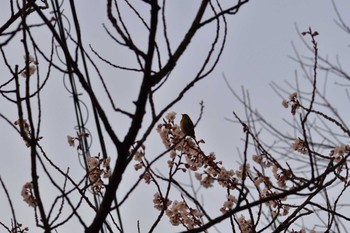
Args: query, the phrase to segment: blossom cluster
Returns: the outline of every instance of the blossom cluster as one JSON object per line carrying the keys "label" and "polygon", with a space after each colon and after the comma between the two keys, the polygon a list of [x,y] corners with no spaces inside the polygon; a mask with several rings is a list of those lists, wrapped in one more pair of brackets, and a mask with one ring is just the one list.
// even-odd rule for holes
{"label": "blossom cluster", "polygon": [[141,144],[141,148],[135,152],[134,151],[133,153],[133,149],[128,153],[132,154],[134,153],[134,160],[138,162],[134,165],[134,168],[136,171],[141,169],[144,168],[145,168],[145,170],[141,177],[145,182],[145,183],[150,184],[150,183],[152,180],[152,176],[149,169],[147,167],[147,161],[145,157],[145,146]]}
{"label": "blossom cluster", "polygon": [[19,119],[15,121],[14,124],[20,126],[18,127],[23,128],[24,134],[25,134],[24,137],[22,137],[24,141],[26,146],[29,147],[30,147],[30,144],[28,140],[29,139],[31,138],[31,133],[29,125],[26,119]]}
{"label": "blossom cluster", "polygon": [[[276,182],[279,189],[282,188],[286,190],[287,186],[286,182],[293,179],[292,174],[289,169],[284,169],[277,165],[277,163],[269,160],[267,156],[263,155],[257,156],[259,155],[254,155],[253,160],[260,165],[265,168],[270,168],[274,177]],[[257,175],[253,179],[254,183],[260,190],[260,198],[265,198],[277,195],[279,193],[273,190],[274,186],[273,182],[269,176],[264,175],[257,171]],[[284,204],[283,202],[287,198],[273,198],[273,199],[265,203],[271,210],[272,215],[274,216],[278,215],[283,216],[287,215],[289,212],[289,205]],[[264,185],[261,189],[260,185]]]}
{"label": "blossom cluster", "polygon": [[[143,144],[140,149],[134,153],[134,160],[138,162],[138,163],[135,164],[134,167],[136,171],[144,167],[145,165],[143,161],[143,160],[145,153],[145,147]],[[130,154],[132,154],[133,152],[131,149]]]}
{"label": "blossom cluster", "polygon": [[[292,179],[291,173],[289,170],[280,168],[272,162],[267,162],[262,159],[264,157],[267,159],[265,155],[258,156],[253,156],[255,162],[263,166],[267,164],[269,168],[273,168],[271,170],[279,188],[287,188],[286,181]],[[274,186],[269,176],[266,176],[258,172],[256,176],[253,179],[254,183],[260,190],[260,199],[265,198],[277,195],[278,193],[272,189]],[[274,198],[264,204],[269,207],[273,216],[279,215],[284,216],[289,213],[289,206],[283,203],[287,198]],[[263,183],[264,187],[260,188]]]}
{"label": "blossom cluster", "polygon": [[[344,156],[345,154],[349,155],[350,151],[350,145],[338,145],[340,146],[336,146],[333,150],[331,150],[329,155],[336,164],[338,164],[344,161]],[[343,163],[338,166],[335,173],[338,179],[339,179],[343,182],[345,182],[348,186],[349,182],[348,180],[349,174],[349,172],[348,163]]]}
{"label": "blossom cluster", "polygon": [[241,233],[248,233],[252,232],[253,227],[252,223],[250,219],[247,220],[242,214],[238,219],[237,221],[239,226],[240,230]]}
{"label": "blossom cluster", "polygon": [[[290,207],[290,206],[283,203],[286,199],[286,197],[278,199],[276,199],[274,198],[267,202],[265,202],[265,205],[269,207],[273,216],[278,216],[276,215],[284,216],[288,215]],[[266,189],[265,188],[262,194],[261,193],[261,198],[265,198],[277,195],[278,193],[278,192]]]}
{"label": "blossom cluster", "polygon": [[196,226],[200,226],[201,225],[201,221],[200,217],[203,215],[199,210],[189,207],[185,201],[173,201],[171,206],[166,210],[166,214],[169,218],[172,225],[179,225],[180,223],[184,225],[187,229],[192,229]]}
{"label": "blossom cluster", "polygon": [[33,189],[33,184],[30,182],[28,182],[24,184],[21,191],[21,196],[22,196],[24,201],[30,206],[32,207],[36,207],[37,203],[37,201],[35,197],[34,198]]}
{"label": "blossom cluster", "polygon": [[11,233],[27,233],[29,232],[29,228],[27,227],[21,228],[24,226],[20,223],[16,222],[16,225],[12,227],[12,228],[10,232]]}
{"label": "blossom cluster", "polygon": [[75,143],[77,140],[78,144],[77,149],[79,150],[83,150],[84,147],[83,140],[89,137],[89,133],[85,132],[82,132],[78,133],[77,131],[77,136],[73,137],[69,135],[67,135],[67,141],[69,145],[69,146],[74,147],[75,147]]}
{"label": "blossom cluster", "polygon": [[300,103],[298,99],[297,98],[297,92],[295,92],[291,94],[290,93],[289,100],[284,100],[282,101],[282,105],[286,108],[288,108],[290,104],[291,106],[291,111],[292,115],[295,115],[296,114],[296,110],[300,107]]}
{"label": "blossom cluster", "polygon": [[296,139],[292,145],[293,149],[296,151],[297,151],[302,154],[307,154],[308,151],[306,143],[302,139],[298,137],[297,139],[296,137]]}
{"label": "blossom cluster", "polygon": [[103,178],[109,178],[111,175],[110,162],[111,158],[109,157],[101,159],[99,153],[98,156],[94,156],[94,157],[91,156],[87,157],[88,171],[88,176],[90,183],[91,188],[94,193],[95,194],[101,191],[104,187],[104,183],[102,179]]}
{"label": "blossom cluster", "polygon": [[[200,182],[203,187],[207,188],[211,187],[215,180],[216,181],[222,186],[229,189],[233,189],[235,188],[237,184],[236,179],[234,176],[235,174],[233,170],[227,170],[223,167],[209,167],[202,173],[196,173],[196,177]],[[204,178],[201,177],[205,176],[204,177]]]}
{"label": "blossom cluster", "polygon": [[[22,131],[23,129],[23,132],[21,132],[25,135],[22,135],[22,138],[24,142],[27,147],[30,147],[31,132],[30,127],[26,119],[19,119],[15,121],[14,124],[19,126]],[[43,137],[39,137],[35,140],[39,141]]]}
{"label": "blossom cluster", "polygon": [[159,210],[161,210],[159,211],[165,210],[171,205],[172,201],[170,201],[167,197],[166,201],[165,198],[162,197],[158,191],[155,195],[154,193],[154,200],[153,198],[154,207]]}
{"label": "blossom cluster", "polygon": [[[277,182],[278,187],[281,188],[285,188],[287,187],[286,182],[287,180],[291,180],[293,178],[291,173],[289,169],[283,169],[277,165],[276,161],[273,161],[270,159],[265,155],[253,155],[253,161],[255,162],[264,168],[271,168],[271,169],[273,176]],[[256,177],[254,179],[254,184],[257,186],[261,185],[259,184],[264,184],[265,186],[263,193],[267,190],[271,189],[273,185],[270,179],[270,177],[262,175],[261,173],[258,173]],[[302,140],[298,138],[296,143],[295,144],[299,145],[303,145]]]}
{"label": "blossom cluster", "polygon": [[334,159],[337,163],[341,161],[342,160],[345,153],[349,153],[350,151],[350,145],[341,145],[334,148],[334,149],[330,151],[330,157],[334,158]]}
{"label": "blossom cluster", "polygon": [[29,65],[22,70],[20,74],[21,74],[22,77],[27,78],[28,78],[36,72],[38,63],[34,58],[33,56],[29,55],[24,55],[24,59],[26,62],[27,64],[27,61]]}
{"label": "blossom cluster", "polygon": [[222,208],[220,208],[220,210],[223,214],[227,212],[232,209],[233,209],[234,204],[236,204],[238,200],[237,199],[236,197],[230,194],[228,196],[227,194],[227,199],[224,203]]}
{"label": "blossom cluster", "polygon": [[185,200],[180,201],[174,200],[176,201],[170,201],[167,197],[166,201],[158,192],[154,195],[153,203],[155,208],[161,211],[164,210],[166,215],[168,216],[171,224],[175,226],[182,224],[184,226],[188,229],[192,229],[196,226],[200,226],[201,225],[201,221],[200,217],[203,215],[199,210],[189,207]]}
{"label": "blossom cluster", "polygon": [[177,150],[181,150],[183,144],[181,139],[184,137],[184,133],[181,130],[180,126],[174,123],[174,121],[176,117],[176,113],[175,112],[172,112],[168,113],[165,120],[163,120],[163,123],[157,125],[157,129],[156,129],[160,136],[164,145],[168,149],[173,146],[175,146],[173,150],[179,149]]}
{"label": "blossom cluster", "polygon": [[273,164],[273,163],[270,159],[269,160],[267,156],[263,155],[253,155],[252,157],[253,161],[260,165],[264,168],[268,168],[272,166]]}

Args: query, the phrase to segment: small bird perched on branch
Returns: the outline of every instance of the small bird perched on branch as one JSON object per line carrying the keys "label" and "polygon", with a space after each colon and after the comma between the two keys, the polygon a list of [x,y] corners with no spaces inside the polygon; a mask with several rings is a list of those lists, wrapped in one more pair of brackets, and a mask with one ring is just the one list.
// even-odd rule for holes
{"label": "small bird perched on branch", "polygon": [[185,136],[189,136],[191,137],[197,142],[195,137],[194,126],[193,122],[187,114],[182,114],[182,118],[180,122],[180,125],[181,129]]}

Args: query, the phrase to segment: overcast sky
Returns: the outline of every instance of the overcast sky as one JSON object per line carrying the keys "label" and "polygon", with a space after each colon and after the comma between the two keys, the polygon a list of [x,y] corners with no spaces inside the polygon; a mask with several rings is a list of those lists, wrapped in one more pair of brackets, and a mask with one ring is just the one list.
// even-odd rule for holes
{"label": "overcast sky", "polygon": [[[338,54],[345,65],[349,58],[349,38],[334,22],[336,15],[331,1],[307,0],[300,1],[280,0],[259,0],[250,2],[242,7],[237,15],[227,17],[228,21],[228,35],[226,47],[221,60],[215,71],[207,78],[195,86],[173,110],[179,114],[188,113],[194,120],[198,117],[200,108],[199,103],[203,99],[205,107],[203,118],[196,129],[197,138],[206,140],[203,148],[207,153],[212,151],[217,154],[217,158],[231,164],[233,169],[237,169],[239,165],[236,161],[240,161],[235,149],[242,146],[240,139],[242,135],[241,127],[224,119],[229,118],[233,119],[232,110],[244,116],[244,109],[232,95],[223,78],[223,73],[234,89],[239,93],[242,86],[249,89],[253,105],[272,122],[282,126],[282,117],[289,117],[288,111],[281,106],[282,100],[274,93],[269,84],[275,82],[285,87],[284,79],[293,82],[296,70],[301,74],[298,65],[287,56],[294,55],[291,42],[293,42],[300,53],[309,56],[313,56],[302,43],[296,30],[296,26],[302,31],[306,31],[310,27],[321,34],[317,37],[320,55],[329,55],[330,60],[334,60]],[[66,141],[66,135],[74,135],[74,117],[72,100],[63,86],[62,77],[57,75],[51,79],[43,94],[43,143],[48,149],[53,160],[64,168],[70,166],[72,174],[82,174],[74,149],[69,147]],[[6,184],[17,210],[17,218],[25,225],[32,226],[32,209],[21,200],[20,191],[23,184],[30,180],[30,176],[28,151],[19,137],[5,121],[0,121],[1,129],[0,140],[4,162],[0,163],[0,175]],[[115,62],[135,67],[132,58],[112,42],[105,34],[102,24],[110,25],[105,15],[106,7],[101,1],[85,0],[76,2],[86,47],[90,44],[102,55]],[[195,73],[203,48],[209,44],[213,31],[209,28],[201,32],[201,37],[195,39],[189,53],[179,63],[179,69],[172,74],[177,77],[169,80],[168,89],[160,92],[158,96],[160,106],[165,106],[167,100],[174,98],[176,92],[189,82]],[[152,196],[155,191],[153,187],[141,184],[142,194],[131,196],[133,202],[125,208],[125,232],[136,232],[136,220],[140,220],[145,233],[158,212],[152,208]],[[108,83],[112,88],[116,101],[127,110],[134,109],[131,101],[137,99],[138,81],[132,74],[116,71],[101,65]],[[177,0],[168,4],[169,18],[174,44],[183,37],[184,29],[188,26],[198,1],[190,0]],[[148,156],[156,155],[164,149],[157,134],[152,134],[150,140],[146,143]],[[0,103],[3,114],[15,122],[17,113],[13,106],[1,99]],[[346,0],[340,0],[336,2],[345,21],[350,22],[349,10],[350,2]],[[127,180],[135,180],[139,174],[130,167],[120,190],[125,191],[130,185]],[[23,49],[11,50],[13,64],[23,62]],[[122,138],[128,127],[123,121],[123,117],[115,120]],[[1,62],[1,84],[9,79],[7,70]],[[146,42],[146,36],[135,29],[139,43]],[[170,232],[166,218],[162,225],[163,229],[155,232]],[[1,6],[0,15],[1,26],[5,21],[2,12],[6,10]],[[5,200],[4,191],[0,190],[0,200]],[[97,145],[91,148],[96,155],[99,151]],[[207,204],[215,194],[211,193],[206,199]],[[2,201],[1,208],[5,207],[9,213],[8,205]],[[7,4],[8,0],[0,0],[0,6]],[[115,158],[114,150],[111,145],[111,158]],[[40,186],[45,193],[45,182]],[[41,39],[44,43],[47,38],[44,34]],[[65,227],[59,232],[69,232]],[[219,227],[220,231],[225,232],[225,227]],[[133,22],[131,18],[128,23],[133,27]],[[171,229],[172,233],[181,229]],[[1,220],[10,221],[2,216]],[[223,199],[225,194],[217,198]],[[93,120],[91,115],[91,125]]]}

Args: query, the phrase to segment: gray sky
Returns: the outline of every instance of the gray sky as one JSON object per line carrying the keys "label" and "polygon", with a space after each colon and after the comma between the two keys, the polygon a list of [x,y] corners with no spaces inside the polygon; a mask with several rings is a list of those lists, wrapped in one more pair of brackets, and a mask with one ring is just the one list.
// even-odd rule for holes
{"label": "gray sky", "polygon": [[[240,165],[235,162],[240,160],[236,152],[236,147],[243,147],[240,138],[242,134],[241,127],[224,120],[225,117],[233,119],[232,110],[244,117],[244,109],[232,96],[222,77],[223,72],[238,93],[242,85],[249,90],[253,105],[270,120],[283,127],[282,131],[289,129],[282,125],[282,117],[290,118],[289,110],[284,109],[281,104],[281,99],[274,93],[269,85],[273,81],[285,87],[284,79],[293,82],[299,66],[287,56],[294,55],[291,44],[292,40],[302,55],[313,56],[304,47],[296,31],[295,24],[302,32],[311,27],[319,32],[317,39],[321,55],[328,55],[330,60],[334,60],[337,54],[343,62],[348,60],[349,41],[346,34],[341,31],[333,21],[336,17],[331,1],[308,0],[304,1],[276,0],[267,0],[263,1],[253,1],[243,6],[237,15],[228,17],[228,35],[226,47],[221,60],[215,71],[207,78],[195,86],[172,110],[178,113],[178,122],[181,113],[187,112],[194,120],[198,117],[200,107],[198,103],[203,99],[205,107],[203,118],[196,129],[196,136],[206,141],[203,150],[208,153],[212,151],[216,153],[218,160],[222,160],[235,170]],[[74,135],[74,120],[72,100],[64,89],[61,75],[56,72],[43,93],[43,125],[42,134],[44,138],[42,142],[49,152],[52,159],[63,168],[70,166],[72,175],[78,176],[83,174],[76,157],[75,149],[69,147],[66,141],[66,135]],[[30,176],[28,151],[19,137],[4,121],[0,121],[1,129],[0,140],[6,162],[0,163],[0,175],[6,184],[16,208],[18,219],[25,225],[32,227],[33,218],[32,209],[21,200],[20,191],[23,184],[30,180]],[[97,1],[87,0],[77,2],[86,49],[90,43],[102,56],[115,62],[135,67],[133,58],[113,43],[104,33],[102,23],[109,24],[105,15],[106,7]],[[204,49],[213,30],[204,29],[201,37],[194,40],[189,53],[184,56],[165,89],[158,94],[159,106],[164,106],[168,101],[176,96],[177,91],[190,81],[200,60],[200,54],[204,53]],[[124,208],[125,213],[124,224],[126,232],[136,232],[136,221],[140,220],[142,232],[147,232],[157,213],[153,208],[152,199],[155,189],[150,185],[141,184],[138,194],[131,196],[132,202]],[[139,80],[134,74],[113,70],[102,64],[101,65],[106,81],[112,88],[116,102],[128,110],[133,110],[132,100],[136,100]],[[178,0],[168,4],[169,18],[174,45],[183,37],[184,25],[188,26],[198,1]],[[146,156],[153,157],[164,149],[157,134],[152,134],[147,144]],[[140,174],[132,169],[131,164],[121,188],[121,192],[125,191]],[[1,98],[2,112],[14,122],[17,118],[15,109]],[[115,118],[114,123],[120,131],[119,135],[123,138],[125,132],[128,128],[124,117],[111,113]],[[210,190],[208,196],[203,197],[207,206],[212,208],[212,213],[220,214],[219,209],[211,206],[212,198],[224,200],[226,194],[219,196]],[[347,11],[350,6],[350,1],[340,0],[337,5],[345,21],[349,22],[350,17]],[[13,47],[12,63],[23,64],[23,48],[17,51]],[[158,232],[175,232],[181,229],[171,229],[165,217]],[[141,44],[147,42],[147,37],[135,28],[135,35],[139,38],[137,42]],[[2,63],[0,67],[2,74],[1,83],[8,79],[8,72]],[[61,232],[69,232],[75,226],[75,222],[68,224],[69,228],[62,228]],[[45,185],[47,181],[43,176],[41,187],[43,193],[47,191]],[[115,158],[113,146],[109,145],[111,158]],[[98,154],[97,145],[93,145],[91,153]],[[224,232],[227,222],[217,228]],[[0,191],[0,200],[5,200],[3,191]],[[96,81],[96,91],[99,92],[100,82]],[[1,203],[2,208],[8,209],[8,204]],[[131,27],[135,26],[132,20],[128,22]],[[0,5],[5,4],[6,0],[0,0]],[[4,18],[0,15],[0,22],[4,23]],[[100,98],[106,98],[101,91]],[[47,38],[42,36],[43,44]],[[181,10],[181,18],[177,12]],[[3,222],[9,221],[2,217]],[[92,114],[90,120],[92,126]],[[51,198],[50,193],[47,198]]]}

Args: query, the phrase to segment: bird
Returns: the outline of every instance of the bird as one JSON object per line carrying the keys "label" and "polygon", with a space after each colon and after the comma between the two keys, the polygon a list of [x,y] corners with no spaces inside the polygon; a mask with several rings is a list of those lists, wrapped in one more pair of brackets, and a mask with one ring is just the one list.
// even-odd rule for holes
{"label": "bird", "polygon": [[194,129],[194,125],[192,121],[188,115],[186,114],[182,114],[182,118],[180,122],[180,127],[185,136],[189,136],[193,138],[196,141]]}

